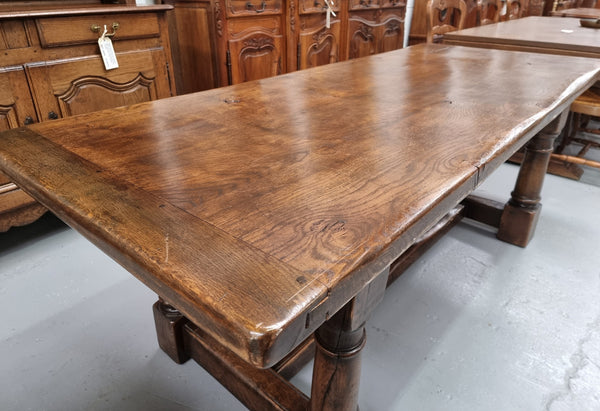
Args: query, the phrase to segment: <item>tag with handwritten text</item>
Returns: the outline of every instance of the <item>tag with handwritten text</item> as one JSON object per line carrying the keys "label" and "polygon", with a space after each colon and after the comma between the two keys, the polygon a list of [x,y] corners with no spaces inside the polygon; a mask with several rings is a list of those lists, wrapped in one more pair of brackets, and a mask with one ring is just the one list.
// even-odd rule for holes
{"label": "tag with handwritten text", "polygon": [[119,67],[118,63],[111,39],[108,37],[103,36],[98,39],[98,42],[103,62],[106,70],[114,69]]}

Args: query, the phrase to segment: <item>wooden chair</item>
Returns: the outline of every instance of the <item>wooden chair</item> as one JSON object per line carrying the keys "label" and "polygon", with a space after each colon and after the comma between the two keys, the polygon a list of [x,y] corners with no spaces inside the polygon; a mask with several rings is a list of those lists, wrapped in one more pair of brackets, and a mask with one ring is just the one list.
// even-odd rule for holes
{"label": "wooden chair", "polygon": [[427,6],[427,42],[432,43],[440,43],[444,34],[453,31],[459,30],[464,28],[467,11],[467,6],[464,0],[429,0]]}
{"label": "wooden chair", "polygon": [[[564,134],[561,142],[555,150],[555,154],[561,154],[568,145],[575,143],[582,145],[580,151],[575,155],[575,159],[571,158],[571,162],[587,165],[600,168],[600,163],[594,162],[589,160],[581,161],[577,161],[577,158],[584,160],[583,156],[588,152],[590,148],[600,148],[600,142],[584,138],[578,135],[582,132],[598,135],[600,138],[600,129],[588,128],[590,117],[600,117],[600,88],[592,87],[575,100],[570,107],[570,117]],[[569,159],[563,159],[569,161]]]}
{"label": "wooden chair", "polygon": [[501,9],[503,4],[501,0],[478,0],[477,4],[478,12],[478,25],[485,25],[499,22]]}
{"label": "wooden chair", "polygon": [[523,17],[524,9],[522,0],[506,0],[506,13],[503,17],[503,20],[510,20],[517,19]]}
{"label": "wooden chair", "polygon": [[583,7],[582,5],[583,1],[581,0],[556,0],[553,4],[553,10],[551,11],[558,11],[567,9]]}

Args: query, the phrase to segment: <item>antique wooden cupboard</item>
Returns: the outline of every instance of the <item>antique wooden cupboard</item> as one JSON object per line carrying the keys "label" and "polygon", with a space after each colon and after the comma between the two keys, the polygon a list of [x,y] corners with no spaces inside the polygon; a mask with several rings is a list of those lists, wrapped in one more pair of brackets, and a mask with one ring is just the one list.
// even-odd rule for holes
{"label": "antique wooden cupboard", "polygon": [[[125,5],[62,1],[58,2],[7,2],[0,5],[0,131],[33,123],[171,96],[175,91],[174,78],[170,75],[172,63],[165,12],[172,7],[165,5],[142,7]],[[23,192],[0,172],[0,232],[8,230],[12,226],[27,224],[40,216],[46,210]],[[105,24],[112,37],[119,67],[108,71],[104,68],[97,41]]]}
{"label": "antique wooden cupboard", "polygon": [[162,0],[175,8],[169,15],[169,24],[178,94],[182,94],[272,76],[283,73],[401,48],[404,34],[405,0],[336,0],[332,8],[336,15],[331,17],[329,28],[326,24],[326,0]]}

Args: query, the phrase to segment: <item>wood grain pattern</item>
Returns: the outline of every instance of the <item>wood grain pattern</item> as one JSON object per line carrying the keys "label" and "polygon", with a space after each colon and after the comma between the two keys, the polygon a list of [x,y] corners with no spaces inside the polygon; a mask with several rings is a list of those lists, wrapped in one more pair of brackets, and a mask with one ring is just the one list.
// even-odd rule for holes
{"label": "wood grain pattern", "polygon": [[[334,314],[523,144],[569,106],[577,96],[598,79],[599,65],[594,60],[433,45],[425,45],[230,87],[45,123],[3,134],[0,140],[0,168],[41,202],[79,230],[219,342],[258,367],[272,366]],[[539,81],[527,81],[530,72],[535,71]],[[489,81],[504,78],[509,71],[514,81]],[[488,84],[482,94],[480,84]]]}

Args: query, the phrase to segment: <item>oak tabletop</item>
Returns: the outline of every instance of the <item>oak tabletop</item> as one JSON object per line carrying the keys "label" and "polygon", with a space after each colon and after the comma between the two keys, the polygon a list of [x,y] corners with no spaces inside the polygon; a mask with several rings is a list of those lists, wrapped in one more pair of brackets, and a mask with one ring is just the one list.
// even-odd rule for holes
{"label": "oak tabletop", "polygon": [[461,45],[538,52],[553,54],[573,55],[600,58],[600,30],[581,26],[578,18],[565,17],[560,19],[553,17],[530,16],[523,18],[446,33],[444,37],[444,44]]}
{"label": "oak tabletop", "polygon": [[523,144],[599,78],[600,64],[588,59],[439,45],[420,45],[401,50],[228,87],[38,124],[0,134],[0,170],[84,235],[208,333],[243,358],[262,368],[274,364],[330,317]]}

